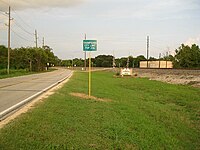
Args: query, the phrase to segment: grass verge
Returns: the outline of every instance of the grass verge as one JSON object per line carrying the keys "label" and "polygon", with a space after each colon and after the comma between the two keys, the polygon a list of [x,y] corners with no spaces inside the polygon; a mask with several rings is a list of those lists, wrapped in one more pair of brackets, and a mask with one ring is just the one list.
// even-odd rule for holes
{"label": "grass verge", "polygon": [[40,149],[199,149],[200,145],[200,95],[199,97],[200,89],[187,86],[175,85],[168,84],[156,81],[149,81],[148,79],[134,78],[114,78],[112,73],[106,72],[96,72],[92,73],[92,95],[104,99],[109,99],[113,101],[105,102],[80,98],[72,96],[70,93],[87,93],[87,73],[76,72],[69,82],[61,89],[42,103],[32,110],[18,118],[9,124],[0,131],[0,149],[27,149],[31,150]]}
{"label": "grass verge", "polygon": [[[32,72],[28,71],[25,69],[13,70],[15,69],[10,69],[10,74],[7,74],[7,70],[5,69],[1,69],[0,72],[0,79],[8,78],[20,76],[33,74],[40,73],[44,73],[42,72]],[[53,71],[57,69],[51,68],[47,71],[43,71],[46,72]]]}

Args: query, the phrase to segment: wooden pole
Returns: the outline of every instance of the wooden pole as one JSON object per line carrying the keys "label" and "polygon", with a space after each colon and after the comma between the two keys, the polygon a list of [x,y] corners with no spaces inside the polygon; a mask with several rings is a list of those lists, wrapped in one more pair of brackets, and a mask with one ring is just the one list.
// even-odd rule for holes
{"label": "wooden pole", "polygon": [[10,35],[11,37],[10,32],[10,25],[11,17],[10,19],[11,15],[11,9],[9,5],[9,15],[8,13],[9,17],[8,28],[8,57],[7,70],[7,74],[11,73],[10,72]]}
{"label": "wooden pole", "polygon": [[[87,70],[86,67],[87,67],[86,56],[86,54],[87,56],[86,51],[84,51],[84,64],[85,72]],[[87,39],[87,35],[85,33],[85,41]]]}

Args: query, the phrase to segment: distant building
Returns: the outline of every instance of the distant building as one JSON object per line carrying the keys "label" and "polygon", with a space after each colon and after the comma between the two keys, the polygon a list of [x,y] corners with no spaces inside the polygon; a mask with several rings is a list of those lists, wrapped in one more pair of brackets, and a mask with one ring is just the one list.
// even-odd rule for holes
{"label": "distant building", "polygon": [[173,67],[172,61],[148,61],[148,67],[147,66],[147,61],[140,61],[140,68],[174,68]]}

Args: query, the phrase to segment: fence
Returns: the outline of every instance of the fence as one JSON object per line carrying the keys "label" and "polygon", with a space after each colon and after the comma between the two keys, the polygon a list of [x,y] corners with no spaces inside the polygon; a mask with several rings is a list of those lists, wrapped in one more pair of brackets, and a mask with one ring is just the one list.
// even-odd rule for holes
{"label": "fence", "polygon": [[171,61],[140,61],[140,68],[173,68],[173,65]]}

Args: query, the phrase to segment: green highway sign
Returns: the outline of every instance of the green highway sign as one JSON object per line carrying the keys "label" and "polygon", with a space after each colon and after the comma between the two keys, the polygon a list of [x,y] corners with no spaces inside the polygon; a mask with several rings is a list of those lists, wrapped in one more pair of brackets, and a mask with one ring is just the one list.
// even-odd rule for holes
{"label": "green highway sign", "polygon": [[97,51],[97,40],[83,40],[83,51]]}

